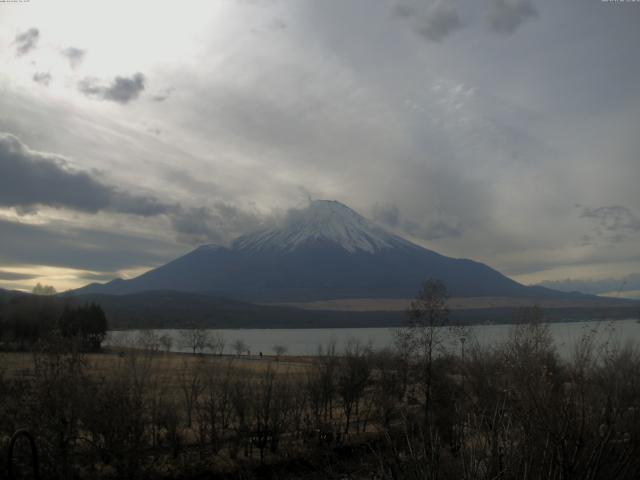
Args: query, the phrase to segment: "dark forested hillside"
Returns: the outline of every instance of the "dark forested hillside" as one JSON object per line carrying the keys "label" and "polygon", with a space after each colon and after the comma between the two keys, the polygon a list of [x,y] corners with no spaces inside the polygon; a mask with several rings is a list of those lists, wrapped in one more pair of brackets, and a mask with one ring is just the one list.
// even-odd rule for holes
{"label": "dark forested hillside", "polygon": [[[213,328],[319,328],[354,327],[395,327],[405,319],[405,311],[353,311],[305,310],[296,308],[253,304],[207,295],[172,291],[152,291],[126,295],[85,294],[77,296],[74,301],[83,303],[94,302],[102,306],[107,314],[111,328],[176,328],[198,326]],[[550,321],[574,320],[602,318],[635,318],[640,312],[640,307],[633,303],[599,309],[590,307],[543,308],[544,318]],[[509,323],[517,321],[521,307],[504,307],[500,308],[477,308],[451,310],[452,321],[463,324],[494,323]]]}

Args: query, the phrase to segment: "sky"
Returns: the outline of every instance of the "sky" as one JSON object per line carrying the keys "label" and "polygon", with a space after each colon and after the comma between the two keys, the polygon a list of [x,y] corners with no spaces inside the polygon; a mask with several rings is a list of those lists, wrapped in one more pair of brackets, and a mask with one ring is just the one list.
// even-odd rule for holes
{"label": "sky", "polygon": [[237,236],[265,226],[312,199],[336,199],[396,233],[442,254],[479,260],[522,283],[640,298],[640,52],[640,2],[577,0],[217,0],[152,1],[32,0],[0,4],[0,288],[30,289],[39,281],[63,290],[118,277],[129,278],[186,253],[201,244],[227,244]]}

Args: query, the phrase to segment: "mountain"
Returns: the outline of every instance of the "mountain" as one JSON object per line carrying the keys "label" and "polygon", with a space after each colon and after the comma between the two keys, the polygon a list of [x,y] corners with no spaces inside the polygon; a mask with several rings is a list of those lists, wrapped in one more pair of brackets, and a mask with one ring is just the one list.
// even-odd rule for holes
{"label": "mountain", "polygon": [[399,326],[404,316],[403,312],[383,312],[304,311],[291,307],[259,305],[203,294],[173,291],[146,291],[139,293],[123,295],[89,294],[78,295],[69,300],[80,304],[91,302],[98,304],[104,309],[111,329],[204,327],[211,328],[321,328],[374,326],[379,327]]}
{"label": "mountain", "polygon": [[29,293],[19,291],[15,290],[9,290],[0,288],[0,300],[7,300],[14,297],[19,296],[29,295]]}
{"label": "mountain", "polygon": [[128,294],[154,290],[168,290],[212,294],[246,301],[263,303],[305,301],[345,298],[413,298],[424,280],[436,277],[445,283],[451,295],[460,297],[475,296],[546,298],[576,296],[540,287],[527,287],[512,280],[486,265],[471,260],[450,258],[424,248],[389,232],[361,216],[343,204],[333,201],[314,201],[305,209],[292,212],[282,225],[239,237],[228,247],[213,245],[202,246],[175,260],[130,280],[117,279],[105,284],[92,284],[75,291],[79,293]]}

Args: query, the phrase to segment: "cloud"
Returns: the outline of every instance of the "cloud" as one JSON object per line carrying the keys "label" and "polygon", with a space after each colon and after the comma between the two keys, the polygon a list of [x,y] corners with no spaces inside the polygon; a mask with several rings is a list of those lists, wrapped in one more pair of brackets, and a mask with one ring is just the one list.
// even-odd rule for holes
{"label": "cloud", "polygon": [[171,217],[171,223],[178,236],[179,240],[192,245],[198,245],[207,243],[226,244],[240,235],[264,227],[271,219],[256,212],[247,211],[236,206],[223,202],[217,202],[212,206],[180,208]]}
{"label": "cloud", "polygon": [[411,18],[417,14],[417,8],[412,5],[402,3],[394,6],[393,10],[396,16],[400,18]]}
{"label": "cloud", "polygon": [[373,208],[372,215],[373,220],[377,222],[394,228],[398,226],[400,222],[400,215],[398,207],[392,204],[387,204],[383,205],[376,203]]}
{"label": "cloud", "polygon": [[38,42],[40,37],[40,31],[36,28],[32,28],[16,35],[14,43],[16,46],[16,55],[21,56],[25,55],[32,50],[36,48]]}
{"label": "cloud", "polygon": [[19,215],[35,214],[41,206],[74,210],[94,214],[104,211],[145,217],[164,216],[179,242],[194,245],[209,243],[226,244],[239,235],[258,228],[265,223],[265,216],[253,211],[244,210],[232,204],[219,201],[210,205],[194,207],[161,201],[153,195],[132,193],[104,182],[98,178],[99,172],[79,170],[73,167],[69,160],[59,155],[31,150],[12,134],[0,133],[0,207],[14,208]]}
{"label": "cloud", "polygon": [[37,277],[37,276],[30,274],[21,273],[8,271],[4,270],[0,270],[0,280],[6,281],[27,280],[32,279]]}
{"label": "cloud", "polygon": [[16,208],[20,212],[27,212],[41,205],[57,208],[66,208],[93,213],[103,210],[142,216],[149,216],[172,212],[174,206],[162,203],[152,196],[133,194],[116,188],[94,178],[94,174],[74,169],[64,157],[49,153],[31,150],[12,134],[0,133],[0,206]]}
{"label": "cloud", "polygon": [[422,225],[413,221],[408,221],[404,223],[403,228],[406,232],[413,236],[427,240],[437,240],[446,238],[459,237],[462,235],[463,231],[460,225],[456,221],[445,219],[440,219],[435,221],[431,222],[426,225]]}
{"label": "cloud", "polygon": [[430,8],[422,22],[417,28],[417,32],[430,41],[439,42],[456,30],[462,26],[458,11],[454,5],[442,1],[438,1]]}
{"label": "cloud", "polygon": [[146,217],[164,214],[172,214],[179,206],[162,202],[154,196],[150,195],[138,195],[127,192],[117,191],[111,199],[108,210]]}
{"label": "cloud", "polygon": [[74,47],[69,47],[61,51],[61,54],[67,58],[72,68],[75,68],[83,62],[86,55],[86,50],[81,49]]}
{"label": "cloud", "polygon": [[173,87],[169,87],[157,93],[151,97],[153,101],[160,102],[162,102],[166,100],[170,97],[174,90],[174,88]]}
{"label": "cloud", "polygon": [[538,16],[537,10],[531,0],[491,0],[489,10],[487,16],[487,23],[490,30],[497,33],[504,34],[512,34],[525,22]]}
{"label": "cloud", "polygon": [[211,211],[205,207],[196,207],[181,211],[176,215],[172,217],[172,225],[175,231],[179,234],[179,238],[191,244],[210,243],[224,243],[224,238],[215,228],[211,221],[212,217]]}
{"label": "cloud", "polygon": [[[408,229],[424,238],[443,238],[422,243],[449,256],[475,258],[502,270],[525,274],[536,272],[534,280],[582,275],[581,267],[595,265],[586,276],[629,274],[628,262],[638,262],[638,234],[605,231],[594,218],[580,218],[575,202],[594,208],[619,202],[640,218],[640,199],[637,192],[638,97],[634,88],[640,64],[632,62],[640,37],[636,7],[604,8],[597,2],[556,2],[546,16],[543,1],[527,2],[540,12],[537,21],[524,1],[452,0],[463,28],[451,30],[435,48],[429,38],[415,33],[429,16],[434,0],[357,0],[353,2],[281,2],[273,9],[235,12],[236,4],[228,1],[229,15],[213,15],[196,30],[169,49],[166,33],[154,30],[127,55],[127,69],[102,74],[91,86],[99,99],[112,84],[116,73],[128,78],[139,71],[148,75],[145,85],[134,108],[84,109],[82,103],[56,101],[42,88],[24,88],[24,56],[2,70],[9,79],[0,100],[0,131],[11,131],[32,148],[63,153],[79,163],[149,181],[160,199],[181,202],[181,210],[149,219],[78,215],[74,221],[107,224],[170,236],[174,220],[180,236],[193,243],[228,236],[215,225],[215,200],[245,205],[254,200],[260,209],[285,208],[300,201],[296,185],[312,185],[315,197],[337,199],[363,212],[392,201],[399,208],[398,232]],[[268,23],[276,15],[288,24],[286,35],[243,35],[251,28]],[[87,47],[91,56],[102,48],[90,27],[86,38],[74,40],[51,39],[61,45]],[[131,17],[131,32],[120,28],[117,43],[104,43],[106,50],[133,43],[140,24]],[[159,118],[150,120],[167,85],[177,88]],[[63,24],[37,24],[43,37],[32,55],[44,53],[44,40]],[[616,235],[628,235],[628,240],[610,249],[594,230],[598,226],[612,241]],[[2,18],[4,30],[10,32],[9,43],[20,30],[11,18]],[[487,33],[493,22],[505,33],[515,28],[514,36]],[[55,49],[55,60],[70,72],[66,58]],[[90,178],[110,186],[114,182],[90,171]],[[388,222],[395,223],[393,212],[378,212]],[[390,21],[390,5],[399,2],[394,21]],[[150,135],[143,128],[162,129],[163,135]],[[588,233],[587,248],[575,241]],[[449,220],[439,222],[438,204]],[[27,75],[49,68],[39,63]],[[527,34],[535,29],[538,38],[533,44]],[[64,78],[52,70],[55,86]],[[505,12],[520,12],[505,23]],[[554,272],[545,278],[537,266]],[[18,206],[24,213],[34,206]]]}
{"label": "cloud", "polygon": [[426,8],[416,5],[406,4],[400,4],[396,5],[395,10],[396,15],[400,18],[412,21],[413,25],[415,31],[426,39],[433,42],[440,42],[446,37],[463,26],[462,24],[458,10],[453,4],[444,0],[437,0]]}
{"label": "cloud", "polygon": [[142,236],[116,231],[108,231],[86,227],[77,227],[64,223],[52,223],[44,225],[35,225],[9,221],[0,219],[0,264],[8,266],[43,265],[86,270],[97,272],[108,272],[139,267],[160,265],[184,252],[184,248],[163,240],[154,235]]}
{"label": "cloud", "polygon": [[113,101],[122,104],[126,104],[137,98],[145,88],[145,76],[141,73],[137,73],[130,77],[123,77],[117,76],[111,84],[107,86],[101,84],[99,80],[92,78],[86,78],[79,82],[78,89],[87,96],[95,97],[104,100]]}
{"label": "cloud", "polygon": [[442,212],[437,213],[438,219],[428,222],[419,222],[408,219],[403,219],[397,206],[393,204],[375,204],[373,208],[372,215],[373,220],[377,222],[392,228],[397,229],[409,235],[426,240],[436,240],[461,236],[463,231],[460,225],[460,221],[454,218],[444,217]]}
{"label": "cloud", "polygon": [[48,86],[52,79],[52,75],[50,73],[46,72],[36,72],[33,76],[32,78],[34,82],[38,83],[45,86]]}
{"label": "cloud", "polygon": [[274,30],[285,30],[287,27],[287,23],[281,19],[277,18],[275,18],[269,23],[269,27]]}
{"label": "cloud", "polygon": [[[614,242],[618,242],[624,239],[626,235],[640,232],[640,219],[628,208],[623,206],[616,205],[594,208],[581,207],[582,211],[579,217],[588,219],[594,223],[593,231],[596,238],[602,238]],[[594,240],[593,236],[585,235],[582,239],[584,244],[590,244]]]}

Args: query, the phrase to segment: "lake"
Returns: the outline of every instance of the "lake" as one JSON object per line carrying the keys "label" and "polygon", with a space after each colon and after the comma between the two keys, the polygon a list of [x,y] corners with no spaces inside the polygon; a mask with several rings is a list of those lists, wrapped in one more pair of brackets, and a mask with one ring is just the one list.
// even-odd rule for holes
{"label": "lake", "polygon": [[[265,355],[273,355],[276,344],[286,347],[288,355],[316,355],[319,348],[334,343],[340,352],[350,340],[356,340],[362,343],[369,344],[375,349],[382,349],[393,345],[395,328],[337,328],[335,329],[221,329],[211,330],[211,334],[222,335],[225,341],[225,353],[233,353],[232,343],[242,339],[253,356],[262,351]],[[628,342],[640,343],[640,323],[634,319],[627,320],[570,322],[566,323],[550,323],[549,328],[558,352],[563,356],[569,356],[577,342],[587,334],[592,331],[597,343],[609,342],[613,344],[622,345]],[[500,325],[479,325],[466,327],[463,333],[444,328],[442,334],[448,348],[456,351],[462,347],[461,336],[465,338],[464,342],[466,346],[476,343],[482,347],[489,347],[507,341],[515,325],[502,324]],[[105,345],[130,347],[140,345],[140,339],[149,334],[139,330],[110,331]],[[169,335],[172,340],[171,350],[177,352],[191,352],[182,339],[181,329],[167,329],[150,331],[156,335]]]}

